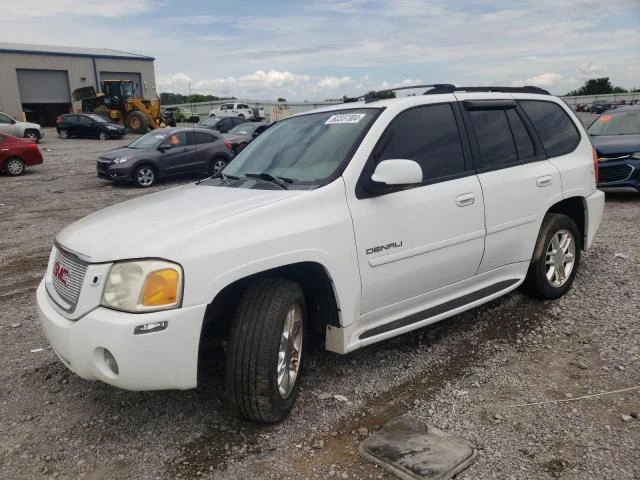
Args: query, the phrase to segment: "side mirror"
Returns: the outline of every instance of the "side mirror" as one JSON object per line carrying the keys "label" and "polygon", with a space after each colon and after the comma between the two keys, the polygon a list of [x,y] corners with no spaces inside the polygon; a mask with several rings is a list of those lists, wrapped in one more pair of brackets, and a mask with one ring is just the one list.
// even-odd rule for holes
{"label": "side mirror", "polygon": [[171,148],[172,148],[170,144],[166,143],[165,143],[158,146],[157,149],[158,150],[163,153]]}
{"label": "side mirror", "polygon": [[366,189],[371,193],[375,195],[380,195],[404,189],[404,188],[421,184],[423,180],[423,175],[421,166],[416,161],[405,159],[389,159],[379,163],[367,184]]}
{"label": "side mirror", "polygon": [[16,120],[15,120],[11,118],[10,121],[11,124],[16,124]]}

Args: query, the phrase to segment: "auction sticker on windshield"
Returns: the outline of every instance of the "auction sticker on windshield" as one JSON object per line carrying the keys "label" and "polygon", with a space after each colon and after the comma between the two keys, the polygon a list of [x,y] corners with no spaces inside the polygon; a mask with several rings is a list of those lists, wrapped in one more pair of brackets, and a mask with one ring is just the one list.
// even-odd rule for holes
{"label": "auction sticker on windshield", "polygon": [[359,113],[357,114],[338,114],[334,115],[327,119],[325,123],[326,125],[335,124],[353,124],[358,123],[367,115],[363,113]]}

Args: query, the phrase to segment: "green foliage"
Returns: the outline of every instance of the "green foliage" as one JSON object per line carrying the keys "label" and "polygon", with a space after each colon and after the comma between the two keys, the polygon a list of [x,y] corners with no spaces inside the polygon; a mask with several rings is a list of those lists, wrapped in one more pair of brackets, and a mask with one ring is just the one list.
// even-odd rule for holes
{"label": "green foliage", "polygon": [[567,94],[569,96],[594,95],[602,94],[621,93],[627,93],[627,90],[618,86],[614,87],[611,83],[609,77],[601,77],[599,78],[591,79],[587,80],[583,86],[576,90],[572,91]]}
{"label": "green foliage", "polygon": [[286,102],[286,99],[282,97],[278,97],[277,102]]}
{"label": "green foliage", "polygon": [[382,90],[384,91],[371,91],[366,94],[366,97],[372,99],[378,100],[383,99],[387,99],[396,98],[396,93],[393,91],[386,91]]}
{"label": "green foliage", "polygon": [[203,102],[224,100],[229,99],[234,99],[237,97],[220,97],[212,95],[193,94],[188,96],[180,94],[163,92],[164,93],[160,93],[160,97],[162,105],[172,105],[177,104],[196,103]]}

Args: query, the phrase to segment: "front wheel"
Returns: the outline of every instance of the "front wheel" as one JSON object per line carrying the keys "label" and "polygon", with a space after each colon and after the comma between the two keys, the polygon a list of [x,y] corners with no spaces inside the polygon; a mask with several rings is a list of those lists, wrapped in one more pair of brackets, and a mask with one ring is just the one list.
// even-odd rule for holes
{"label": "front wheel", "polygon": [[534,297],[544,299],[555,299],[565,294],[573,283],[580,260],[581,239],[579,231],[573,219],[563,214],[547,214],[544,219],[537,240],[533,256],[523,287],[528,294]]}
{"label": "front wheel", "polygon": [[139,167],[135,170],[133,178],[134,184],[138,187],[142,188],[146,188],[150,187],[155,183],[157,178],[155,170],[151,167],[147,165],[144,165]]}
{"label": "front wheel", "polygon": [[37,130],[27,130],[24,135],[25,138],[35,141],[36,143],[40,140],[40,136]]}
{"label": "front wheel", "polygon": [[11,157],[5,162],[4,169],[9,175],[13,176],[17,176],[21,175],[25,172],[26,168],[23,160],[17,157]]}
{"label": "front wheel", "polygon": [[99,139],[102,140],[107,140],[108,138],[108,136],[106,132],[101,131],[100,133],[99,131]]}
{"label": "front wheel", "polygon": [[299,376],[302,359],[306,312],[304,295],[300,286],[295,282],[281,279],[265,278],[256,281],[247,288],[242,297],[234,317],[230,333],[226,361],[225,387],[227,398],[240,416],[253,420],[269,423],[281,421],[289,412],[297,398],[299,387]]}
{"label": "front wheel", "polygon": [[60,138],[63,139],[68,139],[69,135],[68,131],[65,129],[61,129],[58,133]]}

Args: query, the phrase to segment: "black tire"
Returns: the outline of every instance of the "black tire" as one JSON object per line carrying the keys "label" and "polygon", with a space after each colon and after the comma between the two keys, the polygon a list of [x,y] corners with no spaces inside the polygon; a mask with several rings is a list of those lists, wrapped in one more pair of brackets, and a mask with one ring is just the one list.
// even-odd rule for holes
{"label": "black tire", "polygon": [[302,353],[304,342],[300,342],[297,372],[292,384],[287,384],[291,391],[283,397],[280,391],[278,381],[278,371],[279,351],[287,314],[298,305],[301,316],[300,328],[303,341],[306,312],[304,295],[298,283],[282,279],[266,278],[257,280],[246,289],[237,308],[231,328],[226,359],[225,389],[228,400],[239,415],[248,419],[268,423],[278,422],[285,418],[295,402],[299,390],[300,362],[304,357]]}
{"label": "black tire", "polygon": [[21,158],[17,157],[9,157],[4,163],[3,170],[8,174],[12,176],[19,176],[25,173],[26,167],[24,162]]}
{"label": "black tire", "polygon": [[132,180],[135,185],[140,188],[148,188],[154,185],[157,181],[157,172],[152,166],[145,164],[137,167],[134,172]]}
{"label": "black tire", "polygon": [[106,132],[102,131],[100,131],[98,135],[98,138],[101,140],[108,140],[109,138],[108,134]]}
{"label": "black tire", "polygon": [[142,112],[138,111],[133,111],[128,114],[125,124],[128,130],[134,133],[141,134],[147,133],[149,130],[149,122],[147,117]]}
{"label": "black tire", "polygon": [[40,139],[40,135],[38,131],[37,130],[29,129],[24,132],[24,138],[27,138],[33,140],[37,143],[38,143]]}
{"label": "black tire", "polygon": [[67,130],[65,129],[60,129],[60,132],[59,130],[58,134],[61,139],[67,139],[69,138],[69,134]]}
{"label": "black tire", "polygon": [[242,119],[245,119],[246,118],[244,114],[239,114],[239,115],[238,117]]}
{"label": "black tire", "polygon": [[[565,215],[552,213],[546,215],[542,223],[532,258],[525,281],[523,285],[523,290],[532,297],[549,300],[559,298],[567,292],[572,284],[579,266],[582,243],[579,231],[574,220]],[[553,255],[548,254],[552,247],[552,239],[563,232],[569,233],[573,244],[573,263],[569,275],[564,277],[561,284],[554,285],[553,279],[547,278],[547,260],[552,261]],[[562,263],[566,260],[563,254]]]}
{"label": "black tire", "polygon": [[218,173],[220,171],[226,166],[228,162],[225,158],[220,157],[216,157],[210,161],[209,172],[210,175],[214,175]]}

